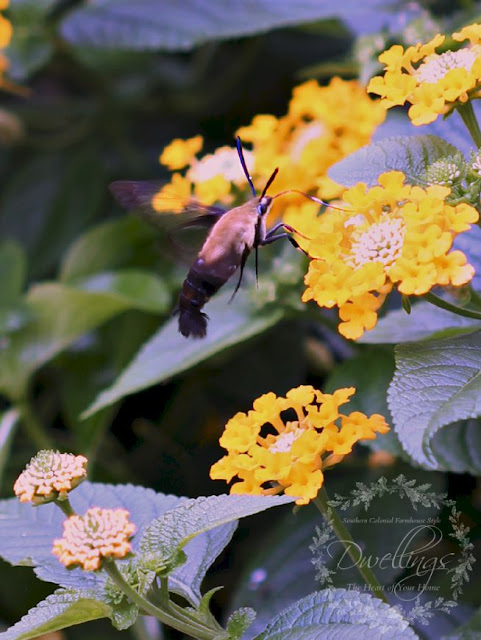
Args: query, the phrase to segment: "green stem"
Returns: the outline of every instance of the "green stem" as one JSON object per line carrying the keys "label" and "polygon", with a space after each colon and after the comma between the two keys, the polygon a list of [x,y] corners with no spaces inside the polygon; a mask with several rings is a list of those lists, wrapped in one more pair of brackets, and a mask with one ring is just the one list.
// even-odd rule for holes
{"label": "green stem", "polygon": [[76,513],[73,509],[68,498],[64,500],[56,500],[55,503],[63,512],[67,517],[69,517],[73,515],[76,515]]}
{"label": "green stem", "polygon": [[329,504],[329,498],[323,486],[314,500],[314,504],[330,524],[338,539],[343,545],[365,582],[370,588],[371,594],[379,598],[389,605],[389,602],[384,593],[383,589],[374,574],[368,566],[364,566],[362,562],[363,556],[362,552],[358,545],[354,542],[350,534],[337,513]]}
{"label": "green stem", "polygon": [[181,617],[173,614],[161,608],[156,606],[137,592],[123,577],[120,573],[115,563],[111,560],[104,560],[102,567],[110,578],[129,599],[134,603],[138,605],[140,609],[148,614],[153,616],[165,624],[191,637],[197,638],[199,640],[212,640],[219,632],[210,629],[195,620],[187,619],[187,612]]}
{"label": "green stem", "polygon": [[459,113],[471,136],[475,144],[478,148],[481,147],[481,131],[473,109],[472,103],[473,102],[469,101],[465,103],[456,105],[456,108]]}
{"label": "green stem", "polygon": [[23,425],[27,433],[31,440],[39,450],[46,449],[52,449],[53,445],[40,422],[38,420],[33,411],[28,399],[25,397],[16,405],[20,413]]}
{"label": "green stem", "polygon": [[427,292],[429,293],[424,294],[423,298],[432,304],[438,307],[464,317],[476,319],[481,321],[481,312],[475,311],[470,309],[466,309],[450,303],[436,295],[431,292]]}
{"label": "green stem", "polygon": [[476,290],[472,287],[470,287],[470,291],[471,301],[473,305],[479,308],[481,308],[481,297]]}
{"label": "green stem", "polygon": [[[102,567],[111,579],[123,593],[143,611],[153,616],[161,622],[191,637],[201,640],[213,640],[223,629],[215,620],[215,629],[211,628],[194,618],[192,614],[169,600],[168,581],[165,577],[161,579],[161,607],[158,607],[153,603],[139,594],[123,577],[114,561],[110,558],[105,558]],[[76,514],[68,499],[55,501],[55,503],[64,513],[68,517]]]}
{"label": "green stem", "polygon": [[162,605],[167,607],[168,608],[170,601],[169,597],[168,582],[168,578],[162,578],[161,576],[160,581],[160,593],[161,601]]}

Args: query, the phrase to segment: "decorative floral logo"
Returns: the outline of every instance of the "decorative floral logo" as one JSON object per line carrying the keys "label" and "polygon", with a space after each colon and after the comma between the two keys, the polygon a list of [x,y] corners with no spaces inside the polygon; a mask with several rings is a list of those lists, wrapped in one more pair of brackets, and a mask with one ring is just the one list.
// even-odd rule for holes
{"label": "decorative floral logo", "polygon": [[[358,517],[344,519],[345,523],[397,525],[412,525],[399,541],[393,538],[393,550],[381,556],[368,555],[361,552],[360,560],[356,563],[349,557],[349,544],[356,543],[345,541],[346,547],[339,557],[339,541],[333,531],[332,521],[329,517],[322,526],[316,528],[316,534],[310,547],[313,554],[312,562],[316,570],[316,579],[322,587],[333,585],[333,575],[361,564],[377,570],[396,569],[404,573],[382,589],[389,595],[392,604],[397,600],[397,606],[409,621],[426,625],[436,611],[448,612],[455,606],[474,564],[473,545],[469,539],[470,528],[462,523],[461,514],[453,500],[447,498],[446,494],[437,494],[431,491],[431,484],[418,485],[415,480],[409,480],[402,474],[390,481],[383,477],[371,484],[356,483],[356,488],[346,497],[337,494],[329,502],[329,506],[343,511],[361,505],[366,513],[374,499],[396,494],[409,501],[417,513],[419,507],[449,510],[450,537],[460,549],[459,555],[450,550],[438,551],[445,535],[438,525],[442,520],[438,517],[400,518]],[[433,576],[440,571],[446,572],[450,577],[452,598],[437,597],[433,599],[427,599],[428,594],[436,591],[439,587],[432,585]],[[350,589],[362,589],[357,584],[349,584]],[[416,577],[416,587],[409,584]],[[333,569],[332,557],[337,558]]]}

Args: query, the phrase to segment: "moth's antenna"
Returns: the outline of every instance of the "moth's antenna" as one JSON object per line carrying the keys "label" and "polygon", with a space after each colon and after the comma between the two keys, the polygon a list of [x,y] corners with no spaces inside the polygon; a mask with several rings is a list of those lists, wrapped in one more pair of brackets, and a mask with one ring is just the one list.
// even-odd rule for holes
{"label": "moth's antenna", "polygon": [[296,189],[290,189],[279,193],[272,197],[272,199],[291,193],[295,193],[299,194],[312,201],[320,205],[330,208],[345,212],[349,210],[346,208],[337,207],[316,197]]}
{"label": "moth's antenna", "polygon": [[252,192],[254,197],[256,196],[256,191],[254,186],[252,180],[251,176],[249,174],[243,153],[242,145],[241,140],[239,136],[236,136],[236,145],[240,161],[244,172]]}
{"label": "moth's antenna", "polygon": [[276,168],[268,180],[263,190],[261,195],[261,199],[264,197],[268,189],[274,180],[279,170],[280,169]]}

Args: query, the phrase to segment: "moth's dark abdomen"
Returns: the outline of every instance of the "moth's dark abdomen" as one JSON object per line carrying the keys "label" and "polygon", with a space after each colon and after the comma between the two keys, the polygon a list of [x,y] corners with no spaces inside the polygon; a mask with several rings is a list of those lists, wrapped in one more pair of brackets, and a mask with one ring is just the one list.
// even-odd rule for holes
{"label": "moth's dark abdomen", "polygon": [[210,297],[216,293],[226,280],[214,277],[206,271],[202,260],[197,260],[190,269],[183,283],[182,289],[179,296],[178,305],[175,312],[179,315],[179,330],[182,335],[186,337],[203,338],[206,334],[208,316],[201,311],[202,308],[210,298]]}

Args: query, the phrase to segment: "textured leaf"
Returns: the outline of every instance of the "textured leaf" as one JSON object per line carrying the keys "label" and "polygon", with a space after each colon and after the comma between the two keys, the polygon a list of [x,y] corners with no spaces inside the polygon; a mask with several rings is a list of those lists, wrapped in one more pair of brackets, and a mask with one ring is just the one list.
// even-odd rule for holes
{"label": "textured leaf", "polygon": [[[322,520],[313,504],[293,512],[289,511],[265,536],[261,523],[255,548],[242,567],[242,572],[237,580],[230,606],[234,609],[241,606],[253,607],[258,615],[242,640],[250,640],[261,633],[275,616],[295,601],[327,585],[321,583],[318,575],[319,567],[317,560],[321,558],[323,566],[335,572],[332,576],[334,586],[346,588],[350,585],[364,585],[356,568],[337,568],[345,549],[340,545],[330,547],[330,552],[325,551],[327,545],[313,548],[313,540],[316,535],[316,527],[322,526]],[[378,522],[393,522],[399,515],[399,494],[374,499],[366,513],[363,503],[339,512],[354,540],[362,547],[364,557],[381,557],[392,552],[413,527],[410,518],[436,517],[440,511],[435,507],[414,509],[403,500],[403,518],[396,524],[379,526]],[[338,494],[346,496],[359,489],[358,483],[367,480],[369,484],[374,477],[367,472],[360,475],[359,469],[344,469],[339,474],[326,472],[326,480],[331,498]],[[427,482],[435,492],[442,493],[445,488],[442,475],[411,468],[406,465],[402,470],[419,485]],[[374,572],[380,583],[386,586],[395,583],[403,574],[402,566],[381,569],[374,567]],[[395,468],[386,469],[383,475],[389,485],[398,476],[400,468],[397,464]],[[404,603],[394,599],[403,609]]]}
{"label": "textured leaf", "polygon": [[[97,286],[103,285],[103,291],[88,291],[53,283],[44,284],[33,287],[26,297],[26,305],[33,318],[23,329],[11,335],[4,349],[0,350],[0,391],[11,397],[21,396],[32,373],[55,356],[83,334],[95,328],[115,315],[130,308],[138,308],[151,311],[165,310],[165,293],[160,300],[150,296],[154,290],[160,295],[162,288],[153,275],[146,276],[147,284],[145,291],[133,292],[126,287],[122,290],[118,285],[122,278],[120,273],[116,279],[109,276],[101,282],[97,281]],[[138,275],[134,275],[133,280],[138,283]],[[113,285],[113,291],[109,291],[109,285]],[[120,292],[114,289],[120,288]]]}
{"label": "textured leaf", "polygon": [[349,640],[357,640],[361,637],[368,636],[370,640],[377,640],[395,638],[399,640],[417,639],[417,635],[409,628],[408,624],[397,610],[371,595],[343,589],[326,589],[310,595],[292,605],[274,619],[256,640]]}
{"label": "textured leaf", "polygon": [[[370,349],[353,358],[347,360],[336,366],[333,372],[327,381],[325,388],[326,393],[332,393],[337,389],[352,386],[356,388],[356,394],[351,399],[348,406],[348,411],[361,411],[367,415],[378,413],[384,416],[390,425],[391,419],[387,403],[387,392],[394,370],[394,359],[391,351],[376,350]],[[360,442],[374,450],[386,450],[397,456],[403,455],[402,448],[393,429],[385,435],[380,434],[373,440],[366,440]]]}
{"label": "textured leaf", "polygon": [[468,333],[481,329],[481,321],[463,317],[448,311],[438,308],[427,302],[420,302],[412,305],[410,315],[402,309],[390,311],[382,318],[378,322],[375,328],[364,335],[358,342],[368,344],[395,344],[420,340],[430,337],[441,337]]}
{"label": "textured leaf", "polygon": [[[11,564],[34,566],[36,574],[43,580],[56,583],[64,587],[85,588],[94,588],[105,580],[101,575],[76,569],[68,570],[52,554],[52,540],[62,536],[62,524],[66,516],[53,504],[44,505],[40,508],[21,503],[15,498],[0,502],[0,514],[2,525],[0,529],[0,555]],[[149,489],[127,485],[106,485],[99,483],[84,482],[69,495],[75,512],[83,513],[93,505],[109,508],[123,507],[129,510],[131,517],[137,528],[137,533],[133,540],[133,549],[137,548],[139,539],[144,528],[154,519],[183,500],[179,497],[159,494]]]}
{"label": "textured leaf", "polygon": [[264,32],[276,28],[295,25],[322,19],[347,16],[354,21],[356,14],[386,6],[389,2],[377,0],[370,0],[361,6],[354,0],[347,0],[341,4],[332,0],[299,0],[295,3],[280,3],[275,0],[185,0],[181,3],[174,0],[164,0],[160,6],[157,0],[138,0],[134,3],[129,0],[91,0],[88,4],[70,13],[61,25],[61,35],[73,45],[104,48],[141,50],[152,49],[162,49],[171,51],[186,50],[205,42]]}
{"label": "textured leaf", "polygon": [[478,418],[477,420],[465,420],[448,425],[437,431],[434,435],[431,442],[431,448],[439,470],[455,472],[456,473],[469,473],[473,475],[481,475],[481,422]]}
{"label": "textured leaf", "polygon": [[185,598],[194,606],[198,606],[201,600],[201,585],[207,571],[214,561],[229,543],[237,526],[237,522],[233,521],[218,527],[212,530],[208,530],[190,540],[184,550],[187,557],[186,562],[178,567],[169,577],[169,588]]}
{"label": "textured leaf", "polygon": [[73,592],[58,590],[32,609],[17,623],[11,627],[5,632],[0,634],[0,640],[27,640],[75,625],[110,616],[111,609],[108,605],[93,598],[83,597]]}
{"label": "textured leaf", "polygon": [[457,153],[457,149],[441,138],[433,135],[404,137],[396,136],[384,139],[361,148],[332,166],[328,172],[329,177],[343,186],[351,187],[359,182],[363,182],[370,186],[377,184],[378,177],[381,173],[393,170],[401,171],[407,176],[407,181],[413,184],[419,184],[419,178],[423,176],[427,165],[440,158]]}
{"label": "textured leaf", "polygon": [[[474,148],[473,140],[466,126],[457,110],[453,110],[446,121],[442,118],[438,118],[432,123],[425,125],[421,129],[423,133],[429,133],[444,138],[462,152],[468,160],[470,156],[470,153]],[[471,102],[477,121],[481,116],[481,105],[476,101]],[[416,133],[419,133],[419,127],[412,126]]]}
{"label": "textured leaf", "polygon": [[455,239],[453,245],[453,249],[461,250],[466,256],[469,263],[475,268],[475,274],[470,284],[477,291],[481,294],[481,253],[479,249],[481,245],[481,229],[479,226],[473,225],[469,231],[459,234]]}
{"label": "textured leaf", "polygon": [[388,393],[388,402],[398,436],[404,448],[417,463],[433,468],[440,468],[440,464],[435,458],[431,445],[431,441],[435,433],[442,427],[460,420],[479,417],[481,410],[481,331],[467,335],[415,344],[410,343],[398,346],[396,350],[396,371]]}
{"label": "textured leaf", "polygon": [[221,495],[191,499],[174,508],[157,519],[147,528],[140,543],[140,550],[146,553],[159,553],[166,558],[173,556],[191,540],[200,534],[211,530],[223,524],[230,523],[240,518],[255,514],[275,506],[291,503],[295,499],[288,496]]}
{"label": "textured leaf", "polygon": [[[449,116],[447,122],[442,118],[437,118],[434,122],[421,126],[416,126],[412,124],[404,108],[401,107],[388,110],[385,121],[378,127],[373,135],[372,141],[376,142],[384,138],[395,136],[408,136],[431,135],[442,138],[462,152],[465,157],[469,158],[471,150],[473,150],[473,141],[458,112],[455,109]],[[471,101],[478,121],[481,116],[481,104],[476,101]]]}
{"label": "textured leaf", "polygon": [[145,251],[145,245],[155,236],[155,231],[132,216],[126,216],[117,220],[101,224],[88,231],[77,239],[68,251],[63,259],[60,271],[60,279],[64,282],[70,282],[89,275],[104,271],[108,271],[125,265],[128,259],[138,251]]}
{"label": "textured leaf", "polygon": [[[17,499],[0,501],[0,556],[12,564],[33,566],[40,579],[67,587],[90,589],[97,589],[105,582],[105,576],[76,569],[66,569],[51,552],[53,539],[62,536],[62,523],[66,516],[52,503],[38,508],[25,504],[20,504]],[[123,507],[129,511],[131,521],[135,523],[137,530],[132,542],[133,552],[138,552],[141,538],[146,527],[162,514],[178,505],[188,502],[186,498],[156,493],[152,490],[130,485],[108,485],[84,482],[71,495],[71,503],[76,512],[83,513],[91,506],[95,505],[107,508]],[[169,576],[170,587],[195,605],[200,601],[200,585],[208,568],[230,540],[236,526],[234,522],[227,522],[215,530],[202,533],[189,542],[185,548],[187,562]]]}
{"label": "textured leaf", "polygon": [[227,304],[231,294],[228,292],[215,297],[208,307],[210,318],[207,337],[201,340],[190,339],[186,340],[178,331],[178,318],[172,318],[147,342],[112,386],[101,393],[93,404],[84,412],[86,417],[128,395],[156,384],[190,368],[233,345],[238,344],[264,331],[281,320],[284,313],[280,308],[263,309],[262,315],[253,315],[245,296],[238,295],[232,305]]}

